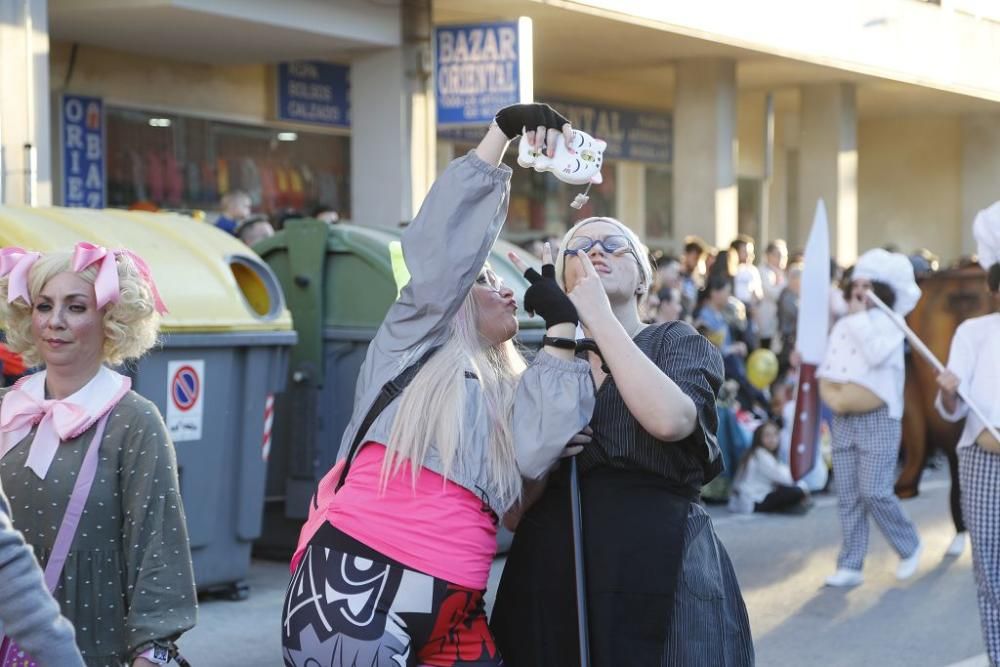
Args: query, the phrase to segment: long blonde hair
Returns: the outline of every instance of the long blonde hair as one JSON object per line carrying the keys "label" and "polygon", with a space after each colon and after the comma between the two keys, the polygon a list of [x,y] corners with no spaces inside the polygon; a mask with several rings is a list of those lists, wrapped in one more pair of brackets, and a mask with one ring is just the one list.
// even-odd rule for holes
{"label": "long blonde hair", "polygon": [[435,449],[442,466],[441,474],[448,479],[452,473],[462,435],[468,426],[465,422],[468,389],[467,370],[476,374],[482,397],[475,407],[485,412],[489,428],[489,441],[487,449],[488,482],[490,487],[499,491],[498,505],[504,507],[513,503],[521,493],[521,480],[515,459],[512,435],[512,411],[517,381],[526,366],[524,358],[511,339],[494,346],[485,341],[478,329],[478,309],[471,290],[449,326],[449,335],[444,343],[423,366],[399,399],[401,403],[393,424],[381,473],[382,490],[390,477],[396,475],[405,462],[410,462],[414,482],[431,449]]}

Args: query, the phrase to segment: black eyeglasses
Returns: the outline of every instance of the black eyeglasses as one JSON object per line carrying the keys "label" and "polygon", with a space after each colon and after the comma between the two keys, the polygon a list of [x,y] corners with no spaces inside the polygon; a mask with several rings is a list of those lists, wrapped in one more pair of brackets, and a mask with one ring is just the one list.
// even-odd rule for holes
{"label": "black eyeglasses", "polygon": [[620,255],[626,252],[630,253],[636,259],[637,263],[641,263],[631,243],[628,238],[622,235],[610,235],[602,239],[595,239],[585,236],[576,236],[570,239],[564,252],[565,256],[575,255],[579,252],[587,253],[592,249],[594,245],[600,245],[606,252],[616,255]]}

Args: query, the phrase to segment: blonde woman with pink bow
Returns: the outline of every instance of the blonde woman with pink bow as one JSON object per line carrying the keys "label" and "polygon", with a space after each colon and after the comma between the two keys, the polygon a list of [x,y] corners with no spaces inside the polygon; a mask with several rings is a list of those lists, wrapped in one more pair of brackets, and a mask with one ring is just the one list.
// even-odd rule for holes
{"label": "blonde woman with pink bow", "polygon": [[[0,325],[11,348],[41,370],[0,391],[0,482],[8,497],[12,519],[45,569],[46,580],[64,614],[75,626],[77,643],[88,667],[144,667],[164,663],[176,656],[175,640],[195,624],[197,607],[192,564],[177,476],[175,453],[163,420],[154,405],[131,390],[131,380],[109,368],[141,356],[156,343],[160,316],[165,310],[147,265],[135,254],[79,242],[72,253],[39,254],[12,247],[0,250]],[[11,649],[11,640],[5,637],[0,648],[0,667],[5,667],[3,651]]]}

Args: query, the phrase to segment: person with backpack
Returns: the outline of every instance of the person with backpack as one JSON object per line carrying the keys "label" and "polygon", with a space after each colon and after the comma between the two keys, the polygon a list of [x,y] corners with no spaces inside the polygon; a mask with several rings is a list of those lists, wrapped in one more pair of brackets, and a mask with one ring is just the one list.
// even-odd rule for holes
{"label": "person with backpack", "polygon": [[519,104],[500,110],[480,144],[467,155],[454,161],[436,181],[413,222],[404,231],[401,243],[410,277],[374,337],[359,375],[352,418],[344,433],[338,464],[321,480],[291,565],[293,575],[283,605],[282,636],[284,663],[289,667],[336,664],[396,667],[403,664],[500,666],[502,662],[487,625],[483,596],[495,550],[497,525],[521,498],[522,479],[542,476],[590,419],[594,397],[587,364],[559,345],[573,336],[578,319],[575,308],[556,283],[550,256],[540,275],[531,270],[524,306],[544,318],[548,336],[529,366],[511,342],[518,329],[515,297],[485,262],[506,217],[511,170],[500,162],[509,142],[524,132],[535,147],[554,152],[557,141],[570,140],[572,129],[566,119],[545,104]]}

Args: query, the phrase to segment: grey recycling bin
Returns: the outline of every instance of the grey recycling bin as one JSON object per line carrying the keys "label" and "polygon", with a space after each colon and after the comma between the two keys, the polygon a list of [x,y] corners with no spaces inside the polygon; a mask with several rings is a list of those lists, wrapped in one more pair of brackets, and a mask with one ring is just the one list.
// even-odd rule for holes
{"label": "grey recycling bin", "polygon": [[[276,399],[274,448],[269,462],[263,533],[256,547],[262,556],[286,559],[293,551],[312,496],[320,480],[335,463],[341,439],[353,409],[356,380],[368,346],[397,293],[390,256],[389,244],[400,239],[401,230],[341,223],[333,225],[307,218],[287,223],[284,230],[254,248],[271,267],[282,285],[299,339],[291,354],[288,389]],[[528,284],[505,255],[513,246],[500,240],[488,258],[492,267],[514,290],[520,304]],[[519,340],[525,347],[538,349],[545,330],[541,319],[521,312]],[[505,550],[511,536],[504,530],[499,538],[500,548]]]}

